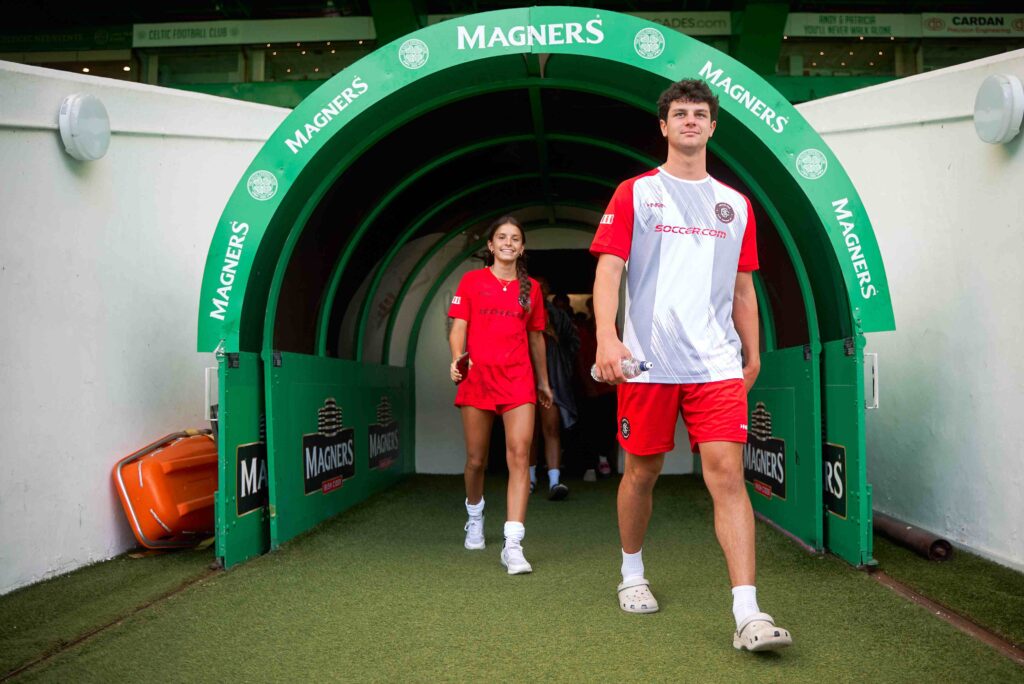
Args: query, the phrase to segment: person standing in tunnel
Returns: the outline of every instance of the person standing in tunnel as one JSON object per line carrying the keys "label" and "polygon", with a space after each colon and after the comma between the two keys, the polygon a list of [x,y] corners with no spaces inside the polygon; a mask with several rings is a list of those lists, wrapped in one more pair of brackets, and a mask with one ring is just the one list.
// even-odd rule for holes
{"label": "person standing in tunnel", "polygon": [[561,480],[562,450],[561,428],[569,430],[576,424],[578,413],[571,380],[572,368],[580,343],[576,328],[570,315],[555,302],[557,298],[549,300],[550,286],[547,277],[540,276],[536,279],[540,286],[546,313],[546,325],[544,331],[548,380],[552,389],[553,405],[547,407],[541,406],[530,452],[530,488],[531,494],[536,486],[536,467],[541,441],[544,446],[544,457],[548,478],[548,499],[554,501],[562,501],[569,495],[569,489]]}
{"label": "person standing in tunnel", "polygon": [[461,411],[467,452],[465,476],[467,520],[464,546],[470,550],[485,549],[483,485],[494,416],[501,416],[505,428],[508,472],[507,511],[500,561],[510,575],[528,573],[533,569],[524,556],[525,517],[529,495],[529,455],[535,420],[535,402],[548,409],[552,406],[552,392],[548,382],[543,331],[545,327],[545,308],[538,283],[527,275],[525,252],[525,230],[516,218],[505,215],[489,225],[485,267],[465,273],[452,300],[448,314],[452,320],[449,342],[452,358],[449,378],[458,385],[455,404]]}
{"label": "person standing in tunnel", "polygon": [[[658,99],[660,130],[667,143],[667,161],[661,166],[619,184],[600,223],[590,250],[598,259],[593,290],[597,340],[596,363],[601,380],[618,385],[618,440],[627,456],[617,502],[622,555],[622,581],[618,586],[619,607],[630,613],[652,613],[659,609],[645,574],[641,550],[652,512],[653,488],[663,466],[664,454],[672,448],[677,413],[683,416],[693,452],[700,453],[703,477],[713,501],[715,531],[725,557],[732,588],[735,649],[775,650],[793,643],[790,634],[759,608],[756,600],[754,516],[744,482],[743,447],[747,439],[747,395],[760,370],[758,312],[751,271],[758,269],[754,214],[748,198],[707,174],[707,145],[717,126],[718,100],[702,80],[683,80],[671,85]],[[627,381],[620,361],[634,356],[654,363],[652,370]],[[624,336],[619,340],[615,325],[623,270],[627,271]]]}

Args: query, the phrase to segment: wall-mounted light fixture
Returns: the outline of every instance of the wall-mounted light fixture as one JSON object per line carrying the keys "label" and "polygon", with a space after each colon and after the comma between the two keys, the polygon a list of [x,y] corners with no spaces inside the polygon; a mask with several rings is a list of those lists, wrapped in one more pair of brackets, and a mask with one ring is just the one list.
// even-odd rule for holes
{"label": "wall-mounted light fixture", "polygon": [[977,93],[974,108],[974,123],[977,134],[982,141],[993,144],[1008,143],[1019,133],[1024,115],[1024,88],[1019,78],[1013,75],[997,74],[988,77],[983,81]]}
{"label": "wall-mounted light fixture", "polygon": [[61,138],[66,150],[73,158],[84,161],[98,160],[104,156],[109,146],[110,138],[110,124],[106,109],[100,100],[93,95],[73,94],[64,98],[59,111],[59,127]]}

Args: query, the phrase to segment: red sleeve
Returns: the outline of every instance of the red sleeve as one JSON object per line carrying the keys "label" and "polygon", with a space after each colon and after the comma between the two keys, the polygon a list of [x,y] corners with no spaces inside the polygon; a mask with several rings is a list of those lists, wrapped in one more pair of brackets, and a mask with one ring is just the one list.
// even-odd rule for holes
{"label": "red sleeve", "polygon": [[471,294],[472,288],[470,284],[474,271],[470,271],[463,276],[452,299],[448,313],[449,318],[456,318],[468,321],[470,320],[471,306]]}
{"label": "red sleeve", "polygon": [[754,213],[749,199],[745,197],[747,208],[747,222],[742,240],[738,266],[738,271],[744,272],[754,271],[759,269],[759,263],[757,251],[756,236],[756,223]]}
{"label": "red sleeve", "polygon": [[545,329],[546,325],[546,313],[541,289],[538,282],[531,280],[530,310],[527,325],[527,331],[541,331]]}
{"label": "red sleeve", "polygon": [[603,216],[589,251],[596,257],[603,253],[608,253],[617,256],[627,261],[630,253],[634,221],[633,190],[634,178],[619,184]]}

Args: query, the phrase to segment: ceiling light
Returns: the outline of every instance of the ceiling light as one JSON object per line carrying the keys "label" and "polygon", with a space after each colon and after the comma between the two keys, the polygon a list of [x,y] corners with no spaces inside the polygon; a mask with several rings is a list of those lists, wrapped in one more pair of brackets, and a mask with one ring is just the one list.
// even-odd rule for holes
{"label": "ceiling light", "polygon": [[315,67],[314,70],[314,72],[319,72],[319,68],[317,67]]}
{"label": "ceiling light", "polygon": [[272,56],[276,56],[278,52],[274,51],[272,52]]}
{"label": "ceiling light", "polygon": [[270,48],[272,44],[268,43],[266,45],[267,48]]}
{"label": "ceiling light", "polygon": [[87,67],[85,67],[82,69],[83,73],[89,73],[90,71],[91,70]]}
{"label": "ceiling light", "polygon": [[849,56],[853,56],[854,54],[854,52],[853,51],[849,51]]}
{"label": "ceiling light", "polygon": [[846,62],[841,62],[841,66],[846,66]]}
{"label": "ceiling light", "polygon": [[823,51],[819,51],[819,55],[822,56],[826,55],[825,54],[825,52]]}
{"label": "ceiling light", "polygon": [[335,54],[336,51],[333,49],[329,52],[331,52],[331,54]]}
{"label": "ceiling light", "polygon": [[864,36],[859,36],[859,40],[863,41],[864,40]]}
{"label": "ceiling light", "polygon": [[128,72],[132,71],[131,70],[131,67],[127,65],[123,67],[123,71]]}
{"label": "ceiling light", "polygon": [[305,55],[307,51],[303,50],[301,52],[302,55]]}
{"label": "ceiling light", "polygon": [[883,51],[879,51],[878,54],[880,56],[884,55],[883,54]]}
{"label": "ceiling light", "polygon": [[331,42],[329,41],[327,41],[326,45],[329,46],[331,45]]}
{"label": "ceiling light", "polygon": [[873,66],[876,64],[873,61],[871,62],[869,62],[869,66]]}

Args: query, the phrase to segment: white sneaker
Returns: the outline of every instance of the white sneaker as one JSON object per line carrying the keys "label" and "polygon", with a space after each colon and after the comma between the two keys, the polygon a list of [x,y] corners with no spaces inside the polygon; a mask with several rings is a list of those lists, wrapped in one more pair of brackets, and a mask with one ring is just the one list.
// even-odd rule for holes
{"label": "white sneaker", "polygon": [[466,549],[473,550],[485,549],[484,526],[484,515],[476,518],[470,516],[465,526],[466,535],[464,544]]}
{"label": "white sneaker", "polygon": [[500,558],[502,565],[507,569],[509,575],[532,573],[532,567],[529,562],[525,559],[521,544],[513,542],[506,542],[501,552]]}

